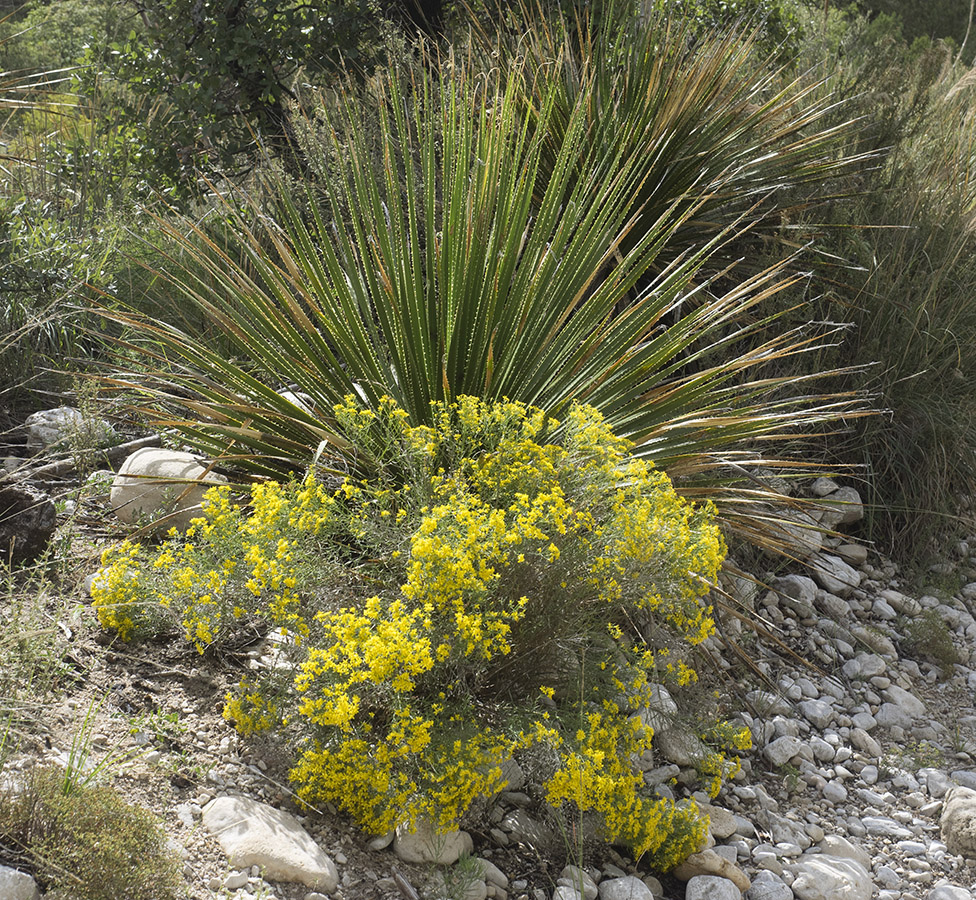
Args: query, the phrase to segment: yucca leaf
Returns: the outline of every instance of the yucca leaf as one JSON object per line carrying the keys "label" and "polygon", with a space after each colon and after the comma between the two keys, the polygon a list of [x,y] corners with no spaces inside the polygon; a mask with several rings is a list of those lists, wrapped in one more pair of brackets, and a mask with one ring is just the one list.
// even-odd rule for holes
{"label": "yucca leaf", "polygon": [[[222,211],[235,243],[232,252],[192,222],[163,226],[172,250],[159,284],[210,317],[225,353],[179,328],[107,306],[106,314],[131,327],[131,346],[145,348],[151,373],[130,372],[123,379],[147,393],[147,408],[210,454],[230,455],[254,471],[275,476],[307,465],[325,440],[337,465],[376,466],[343,432],[333,411],[350,393],[370,407],[391,396],[417,424],[431,421],[430,403],[467,394],[524,401],[558,416],[575,400],[592,404],[642,453],[682,478],[760,457],[755,442],[815,428],[857,408],[856,397],[825,394],[784,374],[780,361],[825,339],[805,329],[779,332],[777,318],[756,314],[762,304],[796,279],[792,257],[741,278],[727,261],[729,246],[753,220],[741,210],[723,222],[715,191],[721,180],[700,159],[742,139],[735,114],[713,120],[688,155],[674,158],[687,172],[680,188],[668,188],[648,161],[664,161],[676,135],[648,110],[620,122],[624,131],[654,136],[655,143],[594,141],[595,128],[609,135],[619,102],[594,110],[612,88],[585,58],[572,61],[576,90],[567,102],[561,51],[549,71],[535,59],[483,74],[461,59],[441,60],[440,78],[394,70],[373,79],[370,107],[351,94],[320,112],[323,140],[334,163],[324,196],[314,184],[294,193],[277,184],[278,208],[247,211],[230,204]],[[663,93],[657,106],[683,120],[703,107],[691,94],[715,95],[714,72],[706,67],[676,98]],[[755,146],[739,146],[735,164],[743,171],[764,166]],[[299,408],[279,392],[286,387],[306,394],[308,409]],[[737,47],[724,37],[710,48],[738,61]]]}

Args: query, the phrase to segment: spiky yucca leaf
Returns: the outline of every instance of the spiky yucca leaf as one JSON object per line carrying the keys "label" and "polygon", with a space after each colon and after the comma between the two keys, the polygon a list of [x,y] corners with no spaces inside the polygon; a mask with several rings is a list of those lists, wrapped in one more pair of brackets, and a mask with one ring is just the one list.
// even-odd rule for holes
{"label": "spiky yucca leaf", "polygon": [[[780,227],[804,207],[832,197],[831,184],[863,158],[837,150],[852,123],[838,114],[839,101],[819,77],[793,71],[792,64],[761,50],[763,30],[746,21],[710,37],[697,32],[692,18],[673,17],[665,11],[612,0],[571,17],[542,11],[535,0],[521,0],[509,14],[510,24],[498,34],[481,34],[481,46],[492,51],[491,60],[518,61],[530,70],[528,108],[553,89],[555,109],[548,126],[549,135],[542,159],[544,171],[552,166],[570,112],[582,98],[585,103],[588,139],[593,147],[608,148],[643,159],[643,182],[633,202],[652,221],[675,203],[689,214],[660,256],[663,263],[710,240],[724,228],[753,224],[752,235],[788,244],[790,235]],[[714,252],[710,273],[729,259],[728,253]]]}
{"label": "spiky yucca leaf", "polygon": [[[132,345],[155,361],[156,376],[127,373],[122,380],[144,386],[157,418],[180,427],[199,446],[213,454],[230,455],[265,475],[306,465],[323,441],[366,469],[382,461],[363,459],[337,423],[332,408],[352,393],[372,407],[389,395],[419,424],[428,421],[431,402],[469,394],[524,401],[558,416],[574,399],[597,406],[620,434],[675,475],[720,466],[732,457],[754,459],[747,443],[825,421],[851,406],[848,398],[826,396],[775,376],[777,359],[811,346],[811,336],[798,332],[777,334],[770,319],[748,318],[759,302],[791,281],[784,265],[771,267],[716,297],[698,274],[727,234],[658,266],[668,243],[698,210],[683,198],[652,217],[633,205],[646,177],[642,158],[616,148],[594,147],[588,136],[589,96],[583,91],[562,123],[553,165],[543,168],[542,157],[552,144],[555,90],[541,97],[526,118],[524,69],[484,78],[454,59],[437,82],[393,72],[376,80],[380,133],[372,135],[352,94],[327,121],[337,171],[328,204],[305,215],[285,191],[277,212],[255,211],[251,222],[228,208],[234,252],[191,223],[167,226],[174,256],[165,276],[165,288],[207,315],[220,335],[224,352],[168,323],[119,312],[109,314],[133,327]],[[308,396],[303,406],[277,392],[286,385]]]}

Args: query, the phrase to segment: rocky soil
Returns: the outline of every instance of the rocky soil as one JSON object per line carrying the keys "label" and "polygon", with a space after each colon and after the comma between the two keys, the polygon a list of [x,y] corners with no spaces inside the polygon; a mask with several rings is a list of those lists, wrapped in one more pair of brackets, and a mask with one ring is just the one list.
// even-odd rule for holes
{"label": "rocky soil", "polygon": [[[299,811],[287,783],[288,751],[271,740],[243,741],[220,715],[224,696],[247,668],[261,665],[267,649],[259,640],[217,660],[168,643],[131,646],[108,640],[96,625],[84,589],[102,546],[123,532],[107,509],[106,482],[96,479],[82,492],[71,482],[34,484],[61,497],[54,540],[72,577],[52,580],[60,590],[41,600],[64,646],[57,690],[30,716],[0,788],[41,760],[65,762],[73,752],[92,768],[109,759],[103,771],[128,798],[155,811],[182,859],[189,898],[378,900],[453,897],[468,900],[651,900],[655,897],[728,900],[972,900],[976,892],[976,568],[963,541],[920,589],[901,579],[896,565],[837,532],[856,528],[862,512],[856,490],[824,479],[805,487],[823,506],[785,531],[797,561],[775,571],[753,571],[754,578],[729,575],[724,586],[734,605],[762,626],[763,636],[733,615],[722,615],[720,634],[707,642],[701,671],[714,671],[728,714],[750,726],[755,749],[744,754],[742,772],[713,800],[695,793],[711,821],[711,844],[671,874],[651,873],[620,850],[559,832],[514,765],[508,790],[481,805],[461,832],[436,838],[422,833],[368,837],[333,808]],[[646,782],[665,795],[686,796],[697,788],[690,774],[696,748],[675,703],[662,688],[657,709],[658,752],[644,763]],[[39,897],[31,877],[0,864],[0,900]],[[4,627],[11,627],[26,579],[13,579],[0,606]]]}

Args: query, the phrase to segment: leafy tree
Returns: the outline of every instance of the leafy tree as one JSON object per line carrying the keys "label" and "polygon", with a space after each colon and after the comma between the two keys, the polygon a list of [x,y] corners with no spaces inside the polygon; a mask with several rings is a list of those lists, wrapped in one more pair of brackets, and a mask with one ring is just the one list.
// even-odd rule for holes
{"label": "leafy tree", "polygon": [[33,0],[0,23],[0,68],[7,70],[56,71],[79,64],[88,55],[99,58],[111,42],[119,40],[137,23],[137,11],[116,0],[59,0],[50,4]]}
{"label": "leafy tree", "polygon": [[[233,166],[239,162],[240,154],[260,143],[278,149],[292,138],[292,125],[287,108],[295,77],[303,67],[314,73],[339,65],[343,57],[354,60],[359,56],[360,36],[369,14],[368,0],[335,3],[318,0],[134,0],[142,25],[117,46],[111,66],[113,76],[127,84],[135,102],[128,112],[135,117],[136,105],[147,111],[147,103],[163,114],[155,120],[163,127],[158,137],[165,142],[159,163],[170,170],[201,162]],[[146,115],[144,125],[153,120]]]}
{"label": "leafy tree", "polygon": [[873,18],[882,14],[893,17],[899,22],[902,37],[910,43],[920,38],[940,39],[949,38],[957,45],[961,45],[966,38],[970,18],[971,8],[969,0],[855,0],[839,5],[853,8]]}
{"label": "leafy tree", "polygon": [[785,58],[793,57],[798,49],[799,21],[791,4],[786,0],[656,0],[655,7],[660,11],[668,13],[672,18],[682,20],[704,31],[722,31],[737,23],[748,22],[762,27],[764,48],[767,52],[774,48],[780,48]]}
{"label": "leafy tree", "polygon": [[139,23],[107,60],[112,75],[127,86],[132,100],[126,116],[152,129],[157,138],[157,163],[171,174],[194,166],[217,165],[229,172],[247,166],[251,152],[259,148],[299,164],[292,102],[305,82],[322,83],[341,71],[368,71],[382,59],[386,38],[397,23],[409,33],[438,34],[443,25],[445,0],[126,0],[139,15]]}

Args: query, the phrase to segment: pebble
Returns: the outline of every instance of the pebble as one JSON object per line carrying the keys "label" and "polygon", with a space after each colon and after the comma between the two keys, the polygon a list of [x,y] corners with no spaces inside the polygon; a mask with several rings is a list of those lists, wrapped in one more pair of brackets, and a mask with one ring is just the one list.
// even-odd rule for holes
{"label": "pebble", "polygon": [[235,891],[247,885],[249,878],[249,872],[242,872],[230,873],[222,882],[222,887],[227,890],[231,891]]}

